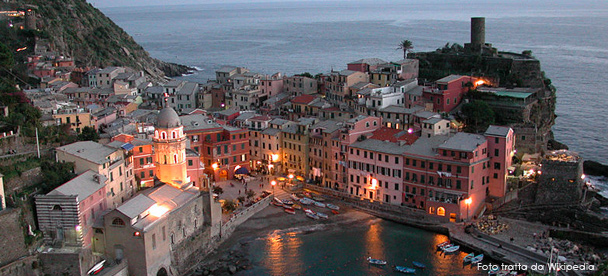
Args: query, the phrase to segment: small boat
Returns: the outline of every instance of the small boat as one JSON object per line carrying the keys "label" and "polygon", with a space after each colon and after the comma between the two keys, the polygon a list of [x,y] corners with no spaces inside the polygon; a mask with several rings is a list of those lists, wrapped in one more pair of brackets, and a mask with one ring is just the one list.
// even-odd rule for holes
{"label": "small boat", "polygon": [[454,246],[454,244],[449,243],[447,244],[446,244],[438,248],[438,250],[444,250],[446,248]]}
{"label": "small boat", "polygon": [[471,260],[471,264],[475,264],[481,262],[483,259],[484,255],[483,254],[479,254],[481,255],[478,255],[472,258]]}
{"label": "small boat", "polygon": [[317,196],[313,196],[312,199],[316,201],[323,202],[321,201],[325,201],[325,199],[321,197]]}
{"label": "small boat", "polygon": [[289,214],[295,214],[295,210],[292,208],[284,208],[284,211]]}
{"label": "small boat", "polygon": [[318,218],[327,219],[328,219],[328,215],[324,213],[319,212],[315,213],[320,217]]}
{"label": "small boat", "polygon": [[415,268],[423,269],[427,268],[425,267],[427,266],[422,263],[416,261],[412,261],[412,263]]}
{"label": "small boat", "polygon": [[312,198],[311,193],[306,191],[305,192],[304,190],[303,195],[307,197]]}
{"label": "small boat", "polygon": [[295,194],[291,194],[290,196],[294,201],[298,201],[302,198],[299,197]]}
{"label": "small boat", "polygon": [[446,253],[452,253],[457,251],[458,249],[459,251],[460,246],[458,245],[452,245],[454,246],[447,247],[442,250]]}
{"label": "small boat", "polygon": [[444,241],[446,242],[443,242],[437,245],[437,248],[440,249],[447,245],[451,244],[450,243],[449,241]]}
{"label": "small boat", "polygon": [[298,204],[294,204],[293,203],[292,208],[298,210],[302,209],[302,206]]}
{"label": "small boat", "polygon": [[411,274],[413,274],[417,271],[413,268],[411,268],[403,266],[395,266],[395,270],[402,273]]}
{"label": "small boat", "polygon": [[336,210],[336,211],[340,209],[339,207],[333,204],[328,203],[327,205],[326,203],[326,207],[332,210]]}
{"label": "small boat", "polygon": [[316,213],[312,210],[308,208],[304,208],[304,212],[307,213],[315,214]]}
{"label": "small boat", "polygon": [[279,207],[283,207],[283,203],[280,199],[276,198],[274,198],[273,203],[274,205]]}
{"label": "small boat", "polygon": [[304,205],[309,205],[313,204],[314,201],[308,198],[302,198],[301,200],[300,198],[300,203]]}
{"label": "small boat", "polygon": [[496,269],[488,271],[488,275],[501,276],[505,276],[510,275],[511,272],[507,270],[501,270]]}
{"label": "small boat", "polygon": [[470,262],[471,262],[472,258],[475,256],[474,253],[471,253],[467,255],[463,258],[463,262],[467,263]]}
{"label": "small boat", "polygon": [[381,265],[385,265],[388,263],[385,261],[377,259],[374,259],[370,257],[367,258],[367,259],[370,264]]}
{"label": "small boat", "polygon": [[336,215],[340,213],[336,210],[332,210],[331,212]]}
{"label": "small boat", "polygon": [[326,204],[316,201],[314,203],[315,206],[324,208],[325,206],[326,208]]}
{"label": "small boat", "polygon": [[500,271],[499,267],[495,267],[491,268],[488,272],[488,275],[492,275],[493,276],[498,274],[501,270]]}
{"label": "small boat", "polygon": [[313,219],[318,220],[319,218],[320,217],[316,215],[316,214],[308,212],[306,212],[306,216]]}
{"label": "small boat", "polygon": [[285,205],[293,205],[294,203],[293,201],[289,200],[282,200],[282,203]]}

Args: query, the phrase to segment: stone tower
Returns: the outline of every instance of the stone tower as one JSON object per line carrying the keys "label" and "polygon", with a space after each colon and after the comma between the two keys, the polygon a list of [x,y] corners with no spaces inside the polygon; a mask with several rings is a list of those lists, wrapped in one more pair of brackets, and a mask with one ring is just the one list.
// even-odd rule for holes
{"label": "stone tower", "polygon": [[183,127],[179,117],[175,110],[170,107],[166,107],[160,111],[157,119],[153,141],[155,154],[156,176],[160,181],[168,184],[180,189],[184,188],[190,185],[190,180],[187,175],[186,158],[186,136],[183,131]]}
{"label": "stone tower", "polygon": [[25,28],[29,30],[33,30],[37,29],[36,22],[36,13],[34,9],[30,8],[28,8],[25,13]]}
{"label": "stone tower", "polygon": [[483,17],[472,17],[471,20],[471,47],[475,48],[476,49],[481,49],[485,44],[485,18]]}
{"label": "stone tower", "polygon": [[542,173],[539,178],[537,193],[535,201],[536,204],[575,204],[580,202],[583,197],[585,184],[583,178],[583,160],[575,153],[565,150],[559,150],[548,153],[541,162]]}

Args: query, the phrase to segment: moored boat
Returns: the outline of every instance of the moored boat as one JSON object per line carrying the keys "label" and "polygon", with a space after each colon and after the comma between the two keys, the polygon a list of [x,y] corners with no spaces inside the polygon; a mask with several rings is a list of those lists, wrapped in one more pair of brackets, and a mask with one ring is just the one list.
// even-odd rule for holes
{"label": "moored boat", "polygon": [[450,243],[449,241],[445,241],[439,244],[437,244],[437,248],[440,249],[447,245],[451,244]]}
{"label": "moored boat", "polygon": [[446,253],[452,253],[458,251],[460,247],[459,245],[452,245],[452,246],[444,248],[443,251]]}
{"label": "moored boat", "polygon": [[471,260],[471,264],[475,264],[481,262],[483,259],[484,255],[483,254],[479,254],[481,255],[478,255],[472,258]]}
{"label": "moored boat", "polygon": [[294,201],[298,201],[302,198],[299,197],[295,194],[291,194],[290,196]]}
{"label": "moored boat", "polygon": [[294,203],[293,201],[289,200],[282,200],[282,203],[285,205],[293,205]]}
{"label": "moored boat", "polygon": [[318,217],[315,213],[306,212],[306,216],[312,219],[318,220],[319,219],[319,215]]}
{"label": "moored boat", "polygon": [[326,203],[326,207],[332,210],[336,210],[336,211],[340,209],[339,206],[332,204],[328,203],[327,205]]}
{"label": "moored boat", "polygon": [[314,214],[316,213],[312,210],[308,208],[305,208],[303,209],[305,213],[309,213]]}
{"label": "moored boat", "polygon": [[301,200],[300,198],[300,203],[304,205],[310,205],[314,203],[314,201],[309,198],[302,198]]}
{"label": "moored boat", "polygon": [[425,269],[426,267],[427,266],[422,263],[416,261],[412,261],[413,266],[416,268]]}
{"label": "moored boat", "polygon": [[475,255],[473,254],[475,253],[471,253],[467,255],[463,258],[463,262],[468,263],[466,262],[470,262]]}
{"label": "moored boat", "polygon": [[302,209],[302,206],[298,204],[294,204],[293,203],[292,208],[298,210]]}
{"label": "moored boat", "polygon": [[374,259],[370,257],[367,258],[367,259],[370,264],[381,265],[386,265],[387,263],[386,261],[377,259]]}
{"label": "moored boat", "polygon": [[318,218],[327,219],[328,219],[328,215],[324,213],[319,212],[315,213],[320,217]]}
{"label": "moored boat", "polygon": [[411,268],[403,266],[395,266],[395,270],[402,273],[411,274],[413,274],[417,271],[413,268]]}
{"label": "moored boat", "polygon": [[330,211],[334,214],[336,214],[336,215],[340,213],[336,210],[335,210]]}
{"label": "moored boat", "polygon": [[312,199],[316,201],[323,202],[321,201],[325,201],[325,199],[321,197],[317,196],[313,196]]}

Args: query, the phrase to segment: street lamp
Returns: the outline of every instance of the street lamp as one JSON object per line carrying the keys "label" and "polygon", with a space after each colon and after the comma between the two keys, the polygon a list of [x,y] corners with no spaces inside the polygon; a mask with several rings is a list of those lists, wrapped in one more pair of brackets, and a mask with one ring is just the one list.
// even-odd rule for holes
{"label": "street lamp", "polygon": [[469,207],[472,202],[472,200],[469,196],[469,198],[465,199],[465,203],[467,206],[467,220],[469,217]]}
{"label": "street lamp", "polygon": [[275,180],[272,180],[270,183],[272,187],[272,191],[273,197],[274,199],[274,188],[277,183]]}

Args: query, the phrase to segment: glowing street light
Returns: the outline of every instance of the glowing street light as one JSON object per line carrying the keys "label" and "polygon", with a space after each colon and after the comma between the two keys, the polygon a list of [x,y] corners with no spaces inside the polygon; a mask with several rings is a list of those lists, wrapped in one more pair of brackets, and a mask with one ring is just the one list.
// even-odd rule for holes
{"label": "glowing street light", "polygon": [[469,217],[469,207],[472,202],[472,200],[469,196],[469,198],[465,199],[465,203],[467,206],[467,220]]}
{"label": "glowing street light", "polygon": [[275,180],[272,180],[270,183],[272,187],[272,191],[273,197],[274,199],[274,188],[277,183]]}
{"label": "glowing street light", "polygon": [[218,164],[217,163],[213,163],[212,166],[212,167],[214,170],[218,169]]}

